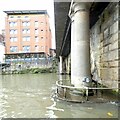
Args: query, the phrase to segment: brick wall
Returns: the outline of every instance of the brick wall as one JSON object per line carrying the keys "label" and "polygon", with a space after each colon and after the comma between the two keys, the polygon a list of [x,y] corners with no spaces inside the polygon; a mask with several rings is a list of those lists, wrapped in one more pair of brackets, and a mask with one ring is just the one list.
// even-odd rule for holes
{"label": "brick wall", "polygon": [[[51,42],[51,33],[49,21],[49,16],[46,14],[26,14],[28,13],[21,15],[23,14],[19,14],[15,15],[12,13],[11,15],[7,15],[6,20],[5,18],[6,25],[5,23],[6,27],[5,31],[6,33],[6,54],[10,54],[11,53],[10,48],[12,46],[17,46],[18,50],[13,53],[26,52],[24,51],[23,50],[23,46],[30,46],[30,52],[45,52],[46,54],[50,54],[49,48],[50,49],[52,47]],[[30,37],[30,41],[23,41],[23,36],[28,36]],[[10,41],[10,37],[16,37],[17,39],[17,41],[13,42]],[[17,25],[15,26],[10,26],[9,22],[13,22],[13,21],[17,23]],[[30,25],[28,26],[24,26],[22,22],[26,22],[26,21],[30,22]],[[10,34],[10,30],[17,30],[17,34]],[[29,29],[30,31],[30,33],[24,33],[23,35],[23,29]],[[35,21],[39,22],[37,26],[35,26]],[[38,30],[38,33],[35,33],[35,29]],[[38,39],[36,42],[35,37],[39,38]],[[36,50],[35,46],[38,46],[38,49]],[[10,18],[10,16],[12,16],[15,18]],[[29,18],[25,18],[26,15]],[[20,18],[17,17],[19,16]]]}
{"label": "brick wall", "polygon": [[91,49],[91,70],[93,75],[93,79],[97,80],[101,83],[109,87],[118,87],[119,80],[120,62],[119,56],[120,52],[119,53],[120,43],[119,34],[120,36],[119,29],[119,19],[118,21],[119,15],[119,3],[110,3],[103,12],[100,16],[99,19],[96,23],[91,29],[90,45]]}

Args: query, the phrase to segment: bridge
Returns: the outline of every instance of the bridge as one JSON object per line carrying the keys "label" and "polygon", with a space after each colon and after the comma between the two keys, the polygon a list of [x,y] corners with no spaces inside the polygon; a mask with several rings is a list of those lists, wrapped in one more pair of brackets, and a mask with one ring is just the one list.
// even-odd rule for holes
{"label": "bridge", "polygon": [[[92,85],[92,79],[93,79],[110,88],[110,89],[114,88],[118,88],[120,87],[119,80],[120,79],[119,72],[119,58],[117,57],[118,53],[119,50],[118,50],[117,46],[119,46],[118,41],[118,33],[119,29],[117,25],[118,25],[119,20],[118,19],[120,6],[118,2],[114,3],[106,2],[80,2],[80,0],[73,0],[69,2],[63,2],[55,0],[54,5],[55,15],[55,19],[56,41],[56,53],[57,57],[59,60],[59,73],[62,74],[71,74],[71,85],[77,88],[78,87],[91,87]],[[113,43],[116,43],[116,45],[113,50]],[[114,57],[112,53],[114,50]],[[114,62],[118,63],[117,64],[116,66]]]}
{"label": "bridge", "polygon": [[[56,49],[57,57],[62,56],[60,55],[64,56],[66,56],[70,53],[71,45],[70,47],[71,43],[71,20],[69,16],[69,13],[71,2],[56,2],[58,1],[54,2],[55,19],[55,23],[56,37]],[[93,2],[90,8],[90,28],[95,24],[99,17],[99,16],[109,3],[107,2],[95,2],[94,4]]]}
{"label": "bridge", "polygon": [[[68,58],[69,55],[71,55],[71,77],[73,77],[73,79],[81,79],[80,77],[81,75],[82,79],[85,77],[89,77],[87,78],[91,79],[90,72],[90,52],[89,48],[90,44],[89,45],[90,41],[89,31],[99,18],[99,16],[103,11],[109,3],[108,2],[102,3],[104,2],[96,3],[93,2],[93,3],[71,2],[55,2],[55,21],[56,39],[56,54],[57,56],[60,60],[60,72],[61,74],[65,72],[66,72],[67,67],[66,69],[65,66],[68,67],[64,64],[67,62],[64,62],[66,58]],[[76,25],[73,29],[72,26],[75,21],[76,18]],[[79,56],[83,58],[83,60],[79,60]],[[83,11],[85,15],[83,17]],[[78,13],[79,15],[75,15]],[[78,39],[80,39],[79,41],[78,43]],[[77,10],[74,9],[79,9]],[[67,63],[69,62],[68,60]],[[70,69],[68,72],[69,73]],[[74,42],[73,40],[74,38]],[[81,52],[81,56],[80,54]],[[83,70],[83,74],[82,72]]]}

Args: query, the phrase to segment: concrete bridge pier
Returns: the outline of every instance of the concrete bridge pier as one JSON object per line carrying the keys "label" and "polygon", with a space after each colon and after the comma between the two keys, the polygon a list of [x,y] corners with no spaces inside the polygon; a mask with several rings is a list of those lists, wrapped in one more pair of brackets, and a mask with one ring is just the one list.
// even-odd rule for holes
{"label": "concrete bridge pier", "polygon": [[63,74],[63,57],[61,56],[59,56],[59,73],[62,74]]}
{"label": "concrete bridge pier", "polygon": [[71,71],[70,64],[70,54],[69,56],[65,58],[66,57],[60,56],[59,57],[59,72],[61,75],[64,74],[70,74],[70,69]]}
{"label": "concrete bridge pier", "polygon": [[71,20],[72,18],[71,31],[71,82],[75,87],[79,87],[90,86],[91,84],[91,79],[90,62],[90,44],[89,27],[89,12],[90,4],[88,3],[77,2],[72,5]]}
{"label": "concrete bridge pier", "polygon": [[67,75],[71,74],[71,58],[70,57],[72,56],[68,55],[70,56],[66,57],[65,62],[66,68],[65,66],[66,70],[66,72],[65,70],[66,74],[69,74]]}

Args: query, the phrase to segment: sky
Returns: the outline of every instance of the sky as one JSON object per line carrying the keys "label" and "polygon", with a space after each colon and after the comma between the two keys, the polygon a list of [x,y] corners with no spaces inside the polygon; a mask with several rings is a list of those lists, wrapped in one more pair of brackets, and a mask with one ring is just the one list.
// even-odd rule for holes
{"label": "sky", "polygon": [[2,11],[13,10],[47,10],[50,17],[50,24],[52,32],[52,48],[55,49],[55,36],[54,21],[54,9],[53,0],[0,0],[0,32],[1,34],[1,30],[5,28],[5,18],[6,14]]}

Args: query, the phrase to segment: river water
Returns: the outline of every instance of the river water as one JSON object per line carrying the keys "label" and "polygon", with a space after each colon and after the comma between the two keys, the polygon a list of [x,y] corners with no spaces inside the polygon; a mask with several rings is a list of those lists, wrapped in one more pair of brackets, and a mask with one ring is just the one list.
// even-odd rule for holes
{"label": "river water", "polygon": [[21,74],[19,75],[0,75],[0,118],[118,118],[118,104],[114,102],[100,103],[75,103],[67,102],[59,100],[53,98],[53,94],[56,88],[56,80],[60,79],[58,75],[56,74]]}

